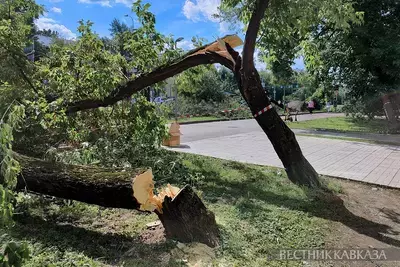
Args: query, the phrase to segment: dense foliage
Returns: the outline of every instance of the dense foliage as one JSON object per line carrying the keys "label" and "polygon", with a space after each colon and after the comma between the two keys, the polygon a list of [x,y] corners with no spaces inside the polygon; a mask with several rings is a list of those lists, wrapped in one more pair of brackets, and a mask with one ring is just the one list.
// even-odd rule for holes
{"label": "dense foliage", "polygon": [[179,94],[194,101],[207,101],[221,102],[229,94],[238,92],[237,86],[234,80],[233,75],[223,68],[219,71],[213,66],[198,66],[200,67],[193,68],[186,71],[177,77],[176,82],[177,89]]}
{"label": "dense foliage", "polygon": [[310,69],[317,75],[324,87],[332,90],[335,85],[346,91],[346,99],[348,100],[347,111],[357,114],[366,114],[371,117],[375,115],[382,115],[382,103],[380,97],[384,94],[399,89],[400,81],[400,52],[399,48],[400,40],[400,6],[397,1],[387,0],[378,2],[367,0],[355,1],[354,8],[364,14],[364,24],[352,24],[348,31],[337,31],[328,23],[322,25],[319,31],[312,38],[313,49],[309,50],[308,60]]}
{"label": "dense foliage", "polygon": [[[292,2],[282,1],[270,1],[267,11],[264,18],[261,23],[261,28],[259,34],[259,38],[257,43],[262,55],[268,61],[269,66],[276,76],[282,80],[287,79],[292,73],[291,65],[293,64],[296,55],[305,44],[301,41],[307,40],[314,30],[318,28],[321,23],[328,23],[335,29],[347,30],[350,26],[349,22],[359,22],[362,14],[355,12],[352,1],[343,0],[325,1],[316,0],[310,1],[301,1]],[[236,0],[223,0],[221,5],[222,17],[228,20],[239,20],[246,26],[250,19],[251,13],[256,1],[250,0],[244,2]]]}

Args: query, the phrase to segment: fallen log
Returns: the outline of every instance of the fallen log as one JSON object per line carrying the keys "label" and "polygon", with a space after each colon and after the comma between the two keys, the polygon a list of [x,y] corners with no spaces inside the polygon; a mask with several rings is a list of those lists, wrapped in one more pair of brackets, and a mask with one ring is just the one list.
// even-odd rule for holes
{"label": "fallen log", "polygon": [[114,208],[139,209],[140,205],[133,196],[133,191],[131,185],[132,179],[141,170],[135,170],[125,171],[121,169],[106,168],[102,168],[95,166],[68,165],[63,163],[46,161],[21,155],[14,153],[15,159],[20,163],[22,170],[18,178],[16,189],[67,199],[76,200],[90,204],[94,204],[105,207]]}
{"label": "fallen log", "polygon": [[[37,193],[61,198],[74,200],[110,208],[134,209],[146,212],[143,208],[144,203],[140,203],[134,196],[133,186],[137,175],[143,173],[143,169],[127,170],[115,168],[104,168],[93,166],[69,165],[57,162],[45,161],[15,153],[16,160],[20,163],[22,170],[18,178],[16,190]],[[219,245],[219,231],[213,213],[208,210],[200,199],[190,186],[185,186],[172,198],[167,196],[161,201],[160,208],[154,211],[158,216],[164,227],[168,238],[175,239],[181,242],[200,242],[213,247]]]}

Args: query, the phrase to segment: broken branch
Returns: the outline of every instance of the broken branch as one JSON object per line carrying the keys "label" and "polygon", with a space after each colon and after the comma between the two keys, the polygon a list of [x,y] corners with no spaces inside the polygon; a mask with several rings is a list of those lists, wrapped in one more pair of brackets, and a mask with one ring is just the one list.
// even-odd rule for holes
{"label": "broken branch", "polygon": [[[110,106],[120,101],[129,97],[133,94],[151,85],[162,81],[168,78],[176,75],[190,68],[201,65],[219,63],[230,69],[233,69],[233,63],[228,53],[221,48],[218,41],[216,41],[191,51],[175,62],[162,66],[149,73],[142,75],[135,79],[115,88],[108,96],[103,99],[90,99],[82,100],[67,104],[67,114],[76,113],[76,112],[90,109]],[[236,36],[228,35],[221,39],[224,41],[234,47],[242,44],[242,41]]]}

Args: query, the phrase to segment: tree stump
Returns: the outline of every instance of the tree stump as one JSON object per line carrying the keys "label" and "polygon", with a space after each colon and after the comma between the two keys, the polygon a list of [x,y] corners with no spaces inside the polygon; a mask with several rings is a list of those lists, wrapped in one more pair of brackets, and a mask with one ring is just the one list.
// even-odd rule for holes
{"label": "tree stump", "polygon": [[208,210],[200,199],[190,186],[186,185],[174,198],[165,197],[163,204],[162,213],[156,212],[165,229],[166,235],[169,238],[184,242],[198,242],[203,243],[211,247],[219,246],[220,236],[219,231],[216,223],[214,214]]}

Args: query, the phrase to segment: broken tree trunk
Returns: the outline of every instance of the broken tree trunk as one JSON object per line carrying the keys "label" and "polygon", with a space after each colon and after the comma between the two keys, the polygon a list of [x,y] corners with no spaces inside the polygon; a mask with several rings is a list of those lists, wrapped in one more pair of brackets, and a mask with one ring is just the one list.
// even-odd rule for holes
{"label": "broken tree trunk", "polygon": [[[126,171],[122,169],[104,168],[93,166],[67,165],[59,162],[51,162],[29,157],[14,153],[16,160],[20,163],[22,170],[18,177],[16,189],[20,191],[25,191],[84,202],[110,208],[119,208],[140,210],[141,204],[134,196],[132,185],[136,175],[144,171],[139,169]],[[168,237],[183,242],[201,242],[213,247],[219,245],[219,233],[213,213],[208,210],[197,195],[190,187],[186,186],[172,199],[166,197],[161,212],[156,212],[162,222]]]}
{"label": "broken tree trunk", "polygon": [[191,240],[195,240],[213,247],[219,245],[219,231],[216,224],[214,214],[208,210],[200,199],[190,186],[185,186],[175,198],[166,197],[163,203],[162,214],[158,213],[160,220],[164,226],[167,236],[172,236],[184,242],[191,242]]}

